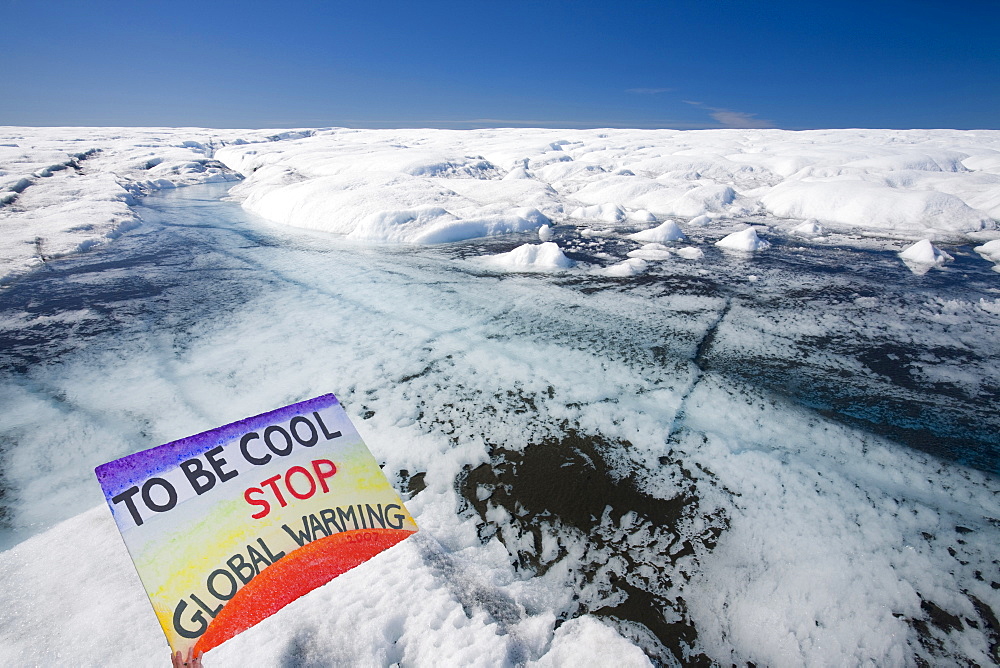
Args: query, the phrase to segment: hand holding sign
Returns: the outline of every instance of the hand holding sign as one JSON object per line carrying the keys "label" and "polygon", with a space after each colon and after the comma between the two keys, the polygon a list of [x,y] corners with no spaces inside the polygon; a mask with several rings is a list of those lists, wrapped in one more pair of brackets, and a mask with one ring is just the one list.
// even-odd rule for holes
{"label": "hand holding sign", "polygon": [[103,464],[95,470],[118,526],[172,650],[174,665],[187,655],[187,666],[200,666],[200,655],[257,623],[303,595],[415,533],[418,528],[333,395],[325,395]]}
{"label": "hand holding sign", "polygon": [[185,658],[180,651],[172,652],[172,668],[203,668],[200,653],[195,653],[194,647],[190,647]]}

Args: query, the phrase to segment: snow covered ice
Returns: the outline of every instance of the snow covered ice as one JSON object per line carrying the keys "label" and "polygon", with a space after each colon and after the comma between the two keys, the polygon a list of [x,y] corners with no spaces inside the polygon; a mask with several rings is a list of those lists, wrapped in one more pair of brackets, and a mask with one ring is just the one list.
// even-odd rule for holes
{"label": "snow covered ice", "polygon": [[901,251],[899,255],[915,273],[924,273],[931,267],[940,267],[953,260],[952,256],[936,247],[928,239],[923,239]]}
{"label": "snow covered ice", "polygon": [[764,250],[770,247],[770,243],[758,236],[755,228],[749,227],[743,230],[729,234],[722,239],[716,242],[716,246],[726,249],[738,251],[752,252]]}
{"label": "snow covered ice", "polygon": [[556,243],[549,241],[538,244],[524,244],[511,251],[483,258],[490,264],[516,271],[541,271],[563,269],[571,267],[573,263],[560,249]]}
{"label": "snow covered ice", "polygon": [[662,243],[672,241],[681,241],[687,238],[676,223],[672,219],[664,222],[657,227],[632,234],[630,238],[642,241],[657,243]]}
{"label": "snow covered ice", "polygon": [[[1000,133],[943,131],[344,130],[56,129],[0,129],[0,223],[3,227],[0,314],[1,554],[0,665],[166,665],[167,647],[92,475],[95,464],[325,392],[336,392],[422,529],[420,534],[308,595],[205,656],[209,665],[489,665],[921,665],[1000,663],[1000,490],[999,277],[996,272]],[[899,255],[914,244],[952,257],[926,271],[914,274]],[[734,252],[716,244],[735,234],[741,251],[770,244],[764,252]],[[642,233],[676,228],[687,238],[647,238]]]}
{"label": "snow covered ice", "polygon": [[995,239],[980,246],[977,246],[973,249],[984,258],[995,263],[994,270],[996,271],[1000,271],[1000,239]]}
{"label": "snow covered ice", "polygon": [[826,233],[825,228],[814,219],[810,219],[792,229],[790,233],[808,237],[822,236]]}

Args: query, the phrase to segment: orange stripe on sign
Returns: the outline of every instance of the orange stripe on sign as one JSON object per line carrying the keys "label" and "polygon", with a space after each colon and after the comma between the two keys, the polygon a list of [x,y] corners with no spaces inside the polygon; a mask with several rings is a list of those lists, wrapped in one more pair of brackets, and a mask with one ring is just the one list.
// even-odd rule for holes
{"label": "orange stripe on sign", "polygon": [[342,532],[316,540],[290,553],[265,569],[235,594],[210,624],[195,646],[195,654],[206,652],[261,621],[295,600],[415,533],[407,530],[383,529],[362,529]]}

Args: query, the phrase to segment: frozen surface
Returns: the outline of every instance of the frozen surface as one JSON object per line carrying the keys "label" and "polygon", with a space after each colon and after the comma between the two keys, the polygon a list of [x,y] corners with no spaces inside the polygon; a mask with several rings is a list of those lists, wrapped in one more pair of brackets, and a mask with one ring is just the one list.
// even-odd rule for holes
{"label": "frozen surface", "polygon": [[[246,204],[288,167],[289,184],[362,175],[439,183],[441,202],[385,200],[384,231],[437,230],[443,240],[492,219],[490,235],[437,246],[365,244],[345,226],[332,234],[280,225],[222,201],[228,184],[162,190],[127,209],[137,225],[117,239],[9,279],[0,293],[0,438],[3,447],[0,664],[165,665],[167,648],[101,497],[91,469],[110,459],[324,392],[336,392],[422,528],[421,534],[311,594],[206,656],[209,665],[378,665],[541,665],[598,664],[940,665],[1000,663],[1000,574],[995,547],[1000,541],[1000,387],[997,380],[1000,298],[988,231],[943,238],[917,224],[897,241],[816,217],[828,232],[817,238],[790,233],[804,219],[778,219],[758,208],[763,192],[793,178],[891,178],[897,183],[948,183],[952,196],[988,203],[993,133],[766,132],[333,131],[267,136],[231,131],[220,164],[247,177],[234,195]],[[628,238],[653,223],[629,216],[645,208],[662,222],[690,204],[705,218],[684,224],[685,247]],[[917,239],[931,239],[954,260],[922,275],[910,272],[897,254]],[[767,229],[767,253],[730,253],[714,244],[747,222]],[[513,258],[544,259],[549,243],[573,266],[523,273]],[[8,223],[34,229],[26,189],[2,210]],[[574,218],[568,212],[610,202],[625,216]],[[163,135],[180,146],[186,131],[169,129]],[[445,210],[403,220],[422,206]],[[295,189],[271,200],[292,206]]]}

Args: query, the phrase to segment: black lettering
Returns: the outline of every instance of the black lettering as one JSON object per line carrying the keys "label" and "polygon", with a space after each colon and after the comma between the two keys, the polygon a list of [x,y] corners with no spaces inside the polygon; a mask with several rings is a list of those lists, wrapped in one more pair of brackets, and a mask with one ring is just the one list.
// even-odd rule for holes
{"label": "black lettering", "polygon": [[385,513],[386,519],[390,528],[398,530],[402,528],[406,516],[398,512],[390,514],[390,509],[394,509],[401,510],[401,506],[398,504],[390,504],[385,507]]}
{"label": "black lettering", "polygon": [[342,436],[341,432],[337,431],[330,433],[326,427],[319,413],[314,411],[313,416],[322,431],[324,436],[327,440],[331,440]]}
{"label": "black lettering", "polygon": [[[162,478],[154,477],[148,480],[143,484],[141,492],[142,497],[145,504],[148,508],[156,512],[165,512],[171,509],[176,505],[177,499],[177,495],[176,491],[168,481]],[[154,486],[162,487],[167,492],[167,501],[163,504],[157,504],[151,497],[151,491]]]}
{"label": "black lettering", "polygon": [[[264,432],[264,440],[269,449],[275,454],[281,456],[286,456],[290,454],[294,445],[291,437],[281,426],[273,425],[266,428]],[[285,447],[279,450],[272,441],[270,436],[275,433],[280,433],[285,442]]]}
{"label": "black lettering", "polygon": [[257,574],[258,574],[271,563],[259,552],[250,545],[248,545],[247,548],[253,567]]}
{"label": "black lettering", "polygon": [[310,528],[314,541],[320,531],[322,533],[326,536],[329,536],[330,534],[325,527],[321,524],[319,520],[314,514],[309,514],[310,522]]}
{"label": "black lettering", "polygon": [[258,538],[257,541],[266,554],[269,560],[272,564],[278,560],[285,556],[285,552],[281,551],[276,554],[277,555],[273,554],[262,538]]}
{"label": "black lettering", "polygon": [[371,505],[366,504],[367,515],[368,517],[368,522],[372,528],[375,528],[375,524],[374,520],[377,519],[379,524],[383,529],[385,526],[384,511],[381,504],[376,505],[377,513]]}
{"label": "black lettering", "polygon": [[176,632],[181,636],[185,638],[199,638],[205,631],[208,624],[201,610],[191,616],[191,620],[197,623],[198,627],[192,630],[184,627],[181,623],[183,614],[188,605],[187,600],[181,599],[175,609],[173,616],[173,625]]}
{"label": "black lettering", "polygon": [[243,456],[249,463],[256,465],[261,465],[265,464],[271,459],[272,455],[266,453],[262,458],[255,457],[250,454],[248,448],[250,441],[261,438],[257,432],[251,432],[242,436],[240,443],[240,449]]}
{"label": "black lettering", "polygon": [[[211,473],[205,469],[201,459],[195,458],[181,462],[180,466],[193,490],[199,495],[213,488],[216,482],[216,477]],[[204,479],[204,482],[199,482],[199,479]]]}
{"label": "black lettering", "polygon": [[220,482],[225,482],[237,476],[238,471],[225,471],[221,468],[227,464],[226,458],[218,457],[223,451],[223,446],[220,445],[206,452],[205,455],[206,460],[210,463]]}
{"label": "black lettering", "polygon": [[120,493],[112,498],[112,502],[116,504],[122,501],[124,501],[136,525],[141,526],[143,521],[132,498],[139,492],[138,486],[133,486]]}
{"label": "black lettering", "polygon": [[306,516],[302,516],[302,519],[304,532],[298,534],[284,523],[282,527],[293,539],[300,548],[312,540],[308,525],[308,521]]}
{"label": "black lettering", "polygon": [[344,529],[342,530],[347,530],[347,519],[351,520],[354,529],[358,529],[358,523],[353,506],[348,506],[350,512],[346,513],[339,506],[337,509],[338,516]]}
{"label": "black lettering", "polygon": [[[207,588],[210,593],[218,599],[224,601],[231,599],[235,594],[239,587],[235,578],[227,569],[217,569],[210,574],[207,580]],[[229,591],[226,593],[219,592],[215,586],[215,580],[220,575],[226,578],[229,583]]]}
{"label": "black lettering", "polygon": [[369,528],[366,523],[366,520],[362,508],[361,504],[357,504],[358,512],[358,516],[360,517],[362,528],[366,529]]}
{"label": "black lettering", "polygon": [[[255,567],[251,564],[247,563],[242,554],[235,554],[227,560],[227,564],[234,573],[241,581],[245,585],[250,582],[257,573]],[[246,570],[246,575],[243,574]]]}
{"label": "black lettering", "polygon": [[[313,447],[318,441],[318,434],[316,428],[307,418],[300,416],[296,416],[290,420],[289,429],[296,440],[302,445],[306,447]],[[301,424],[307,425],[309,432],[309,438],[303,439],[299,434],[297,426]]]}
{"label": "black lettering", "polygon": [[327,508],[320,511],[320,513],[326,529],[327,535],[331,535],[330,526],[331,524],[340,532],[344,531],[343,527],[338,523],[335,514],[335,510]]}
{"label": "black lettering", "polygon": [[214,618],[222,609],[223,605],[217,606],[214,610],[209,608],[199,597],[192,593],[191,598],[206,612]]}

